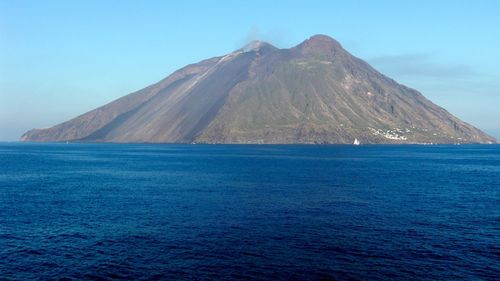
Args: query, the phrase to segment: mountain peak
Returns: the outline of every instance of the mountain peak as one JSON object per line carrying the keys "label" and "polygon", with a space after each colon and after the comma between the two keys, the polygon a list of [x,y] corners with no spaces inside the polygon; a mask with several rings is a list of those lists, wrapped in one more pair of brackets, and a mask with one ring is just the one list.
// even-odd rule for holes
{"label": "mountain peak", "polygon": [[339,42],[332,38],[326,35],[318,34],[312,36],[304,41],[295,47],[303,53],[329,53],[334,52],[337,50],[343,50],[343,49]]}
{"label": "mountain peak", "polygon": [[308,39],[305,41],[320,42],[326,42],[339,44],[336,40],[331,37],[327,35],[321,34],[317,34],[312,36]]}
{"label": "mountain peak", "polygon": [[263,49],[275,49],[277,48],[272,45],[264,41],[257,40],[253,40],[248,43],[240,49],[239,50],[239,51],[248,52],[254,51],[257,52],[262,50]]}

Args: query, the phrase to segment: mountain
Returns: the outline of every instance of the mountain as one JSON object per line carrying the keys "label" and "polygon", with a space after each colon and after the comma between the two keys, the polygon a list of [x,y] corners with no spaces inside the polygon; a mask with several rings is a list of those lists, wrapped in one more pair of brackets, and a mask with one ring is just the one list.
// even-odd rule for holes
{"label": "mountain", "polygon": [[159,82],[68,121],[47,129],[34,129],[27,132],[20,139],[24,141],[47,142],[73,141],[86,142],[222,143],[352,143],[356,138],[362,143],[492,143],[497,141],[474,127],[460,120],[427,99],[417,91],[402,85],[378,72],[364,61],[351,55],[335,39],[322,35],[316,35],[290,49],[279,49],[265,42],[255,41],[242,48],[224,56],[211,58],[182,68]]}

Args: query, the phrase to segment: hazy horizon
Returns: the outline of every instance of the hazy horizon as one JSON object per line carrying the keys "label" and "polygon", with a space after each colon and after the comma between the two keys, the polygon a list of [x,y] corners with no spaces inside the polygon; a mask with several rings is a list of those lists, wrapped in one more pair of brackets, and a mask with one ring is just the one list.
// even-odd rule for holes
{"label": "hazy horizon", "polygon": [[235,3],[223,1],[212,4],[206,1],[190,5],[183,3],[112,1],[104,3],[98,1],[66,2],[58,1],[38,2],[30,1],[0,2],[0,141],[15,141],[28,129],[56,125],[158,81],[185,65],[228,53],[255,39],[269,42],[280,48],[289,48],[315,34],[326,34],[338,40],[346,50],[366,61],[378,70],[406,86],[417,89],[429,99],[461,119],[500,139],[500,109],[500,77],[498,49],[500,45],[499,20],[500,2],[483,0],[481,4],[462,1],[419,1],[400,3],[396,1],[336,1],[331,3],[290,1]]}

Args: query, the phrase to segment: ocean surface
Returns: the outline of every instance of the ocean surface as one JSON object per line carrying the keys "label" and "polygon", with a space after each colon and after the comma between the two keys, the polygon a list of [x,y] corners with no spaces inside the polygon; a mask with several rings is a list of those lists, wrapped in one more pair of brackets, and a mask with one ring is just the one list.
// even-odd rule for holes
{"label": "ocean surface", "polygon": [[78,144],[40,144],[4,143],[0,146],[0,280],[81,280],[177,280],[181,279],[210,280],[500,280],[500,145],[416,146],[368,145],[362,146],[219,145]]}

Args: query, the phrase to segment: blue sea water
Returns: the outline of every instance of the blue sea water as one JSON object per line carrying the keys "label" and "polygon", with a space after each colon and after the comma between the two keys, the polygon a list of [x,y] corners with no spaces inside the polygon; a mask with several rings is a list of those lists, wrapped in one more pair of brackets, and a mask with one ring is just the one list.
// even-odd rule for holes
{"label": "blue sea water", "polygon": [[500,145],[424,146],[382,146],[194,145],[102,144],[42,144],[0,143],[0,279],[11,280],[87,279],[166,280],[190,279],[201,280],[494,280],[500,279]]}

